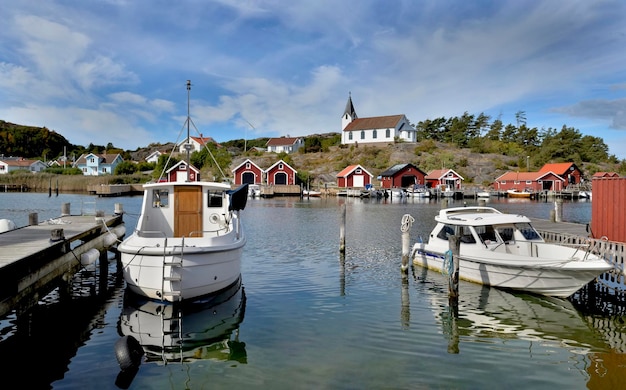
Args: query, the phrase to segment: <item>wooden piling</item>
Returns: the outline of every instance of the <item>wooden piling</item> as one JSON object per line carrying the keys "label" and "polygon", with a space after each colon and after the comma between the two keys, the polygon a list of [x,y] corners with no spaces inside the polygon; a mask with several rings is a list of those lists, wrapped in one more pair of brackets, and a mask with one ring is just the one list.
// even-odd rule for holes
{"label": "wooden piling", "polygon": [[563,201],[561,198],[557,198],[556,200],[555,198],[555,209],[554,207],[555,213],[555,222],[562,222],[562,220],[563,210],[562,212]]}
{"label": "wooden piling", "polygon": [[414,218],[409,214],[405,214],[402,219],[401,227],[402,237],[402,258],[401,269],[404,273],[408,273],[408,268],[410,253],[410,231]]}
{"label": "wooden piling", "polygon": [[448,279],[449,277],[449,302],[452,304],[458,304],[459,286],[459,264],[460,242],[460,236],[457,234],[448,236],[449,244],[449,248],[452,253],[452,272],[449,272]]}
{"label": "wooden piling", "polygon": [[62,206],[61,212],[61,216],[69,216],[70,214],[70,203],[63,203]]}
{"label": "wooden piling", "polygon": [[29,226],[35,226],[39,224],[38,217],[38,213],[34,212],[33,213],[29,213]]}
{"label": "wooden piling", "polygon": [[341,214],[340,229],[340,253],[341,255],[345,255],[345,236],[346,214],[346,205],[345,203],[341,205],[341,209],[340,216]]}

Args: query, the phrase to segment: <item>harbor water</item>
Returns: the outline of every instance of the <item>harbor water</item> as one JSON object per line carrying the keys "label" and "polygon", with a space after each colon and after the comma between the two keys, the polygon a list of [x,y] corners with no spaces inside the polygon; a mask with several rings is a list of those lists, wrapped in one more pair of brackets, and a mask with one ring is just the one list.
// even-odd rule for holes
{"label": "harbor water", "polygon": [[[172,345],[162,335],[169,307],[146,302],[126,293],[112,254],[106,286],[98,282],[98,268],[81,272],[74,280],[72,297],[60,298],[56,292],[40,298],[39,305],[25,315],[12,314],[0,319],[0,356],[3,387],[71,389],[413,389],[417,388],[598,389],[621,388],[626,379],[626,347],[624,319],[621,315],[600,315],[581,311],[572,302],[492,289],[461,281],[458,309],[448,306],[447,276],[413,266],[405,277],[401,271],[401,219],[407,213],[415,218],[411,231],[411,241],[425,238],[432,228],[441,202],[416,199],[376,200],[334,197],[305,199],[293,198],[250,199],[242,215],[248,240],[242,258],[242,285],[214,300],[200,301],[183,311],[179,324],[185,343]],[[27,225],[29,213],[37,212],[41,221],[58,217],[63,203],[70,203],[72,214],[88,208],[113,213],[116,204],[123,204],[127,233],[136,226],[142,197],[96,198],[88,195],[4,194],[0,194],[0,218],[12,219],[19,226]],[[116,354],[116,343],[126,334],[139,339],[148,349],[136,371],[122,373]],[[549,220],[554,203],[490,198],[488,204],[501,210]],[[591,219],[591,202],[563,202],[563,221],[585,223]],[[346,203],[346,258],[339,257],[340,204]],[[476,203],[474,199],[450,202],[450,206]]]}

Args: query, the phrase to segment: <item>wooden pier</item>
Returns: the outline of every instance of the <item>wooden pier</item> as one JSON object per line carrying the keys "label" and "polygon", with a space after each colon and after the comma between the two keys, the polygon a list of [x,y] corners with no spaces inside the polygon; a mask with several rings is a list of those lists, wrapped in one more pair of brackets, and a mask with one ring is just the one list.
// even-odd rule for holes
{"label": "wooden pier", "polygon": [[88,193],[102,197],[109,197],[129,195],[138,194],[144,194],[143,185],[139,184],[97,184],[95,185],[88,185],[87,189]]}
{"label": "wooden pier", "polygon": [[26,310],[57,287],[67,285],[75,273],[84,267],[86,262],[94,262],[93,256],[106,259],[106,250],[115,244],[125,233],[122,214],[104,216],[101,211],[95,215],[86,215],[74,216],[68,215],[6,232],[0,234],[0,317],[15,309],[19,312]]}

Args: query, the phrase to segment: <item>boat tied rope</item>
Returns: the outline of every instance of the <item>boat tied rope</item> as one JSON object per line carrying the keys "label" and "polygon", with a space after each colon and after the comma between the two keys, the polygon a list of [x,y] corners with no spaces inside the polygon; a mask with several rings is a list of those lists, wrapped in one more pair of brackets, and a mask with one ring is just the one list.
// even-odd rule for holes
{"label": "boat tied rope", "polygon": [[412,225],[415,220],[410,214],[406,214],[402,217],[401,226],[401,232],[405,233],[409,231]]}

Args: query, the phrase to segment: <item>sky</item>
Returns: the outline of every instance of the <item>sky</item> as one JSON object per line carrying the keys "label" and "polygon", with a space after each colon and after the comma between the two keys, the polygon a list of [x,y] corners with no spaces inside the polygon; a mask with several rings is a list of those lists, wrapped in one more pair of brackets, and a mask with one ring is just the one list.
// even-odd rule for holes
{"label": "sky", "polygon": [[[263,137],[298,136],[341,131],[341,116],[351,95],[358,117],[405,114],[412,124],[428,119],[484,113],[507,124],[516,124],[516,113],[524,112],[528,127],[561,129],[564,125],[603,139],[615,157],[626,159],[626,2],[619,0],[484,0],[361,0],[357,1],[323,0],[308,1],[266,0],[0,0],[3,25],[0,32],[0,119],[17,124],[48,127],[76,145],[109,144],[131,151],[151,144],[182,141],[186,136],[186,120],[189,107],[191,136],[210,136],[219,142]],[[191,80],[191,90],[187,92],[186,81]]]}

